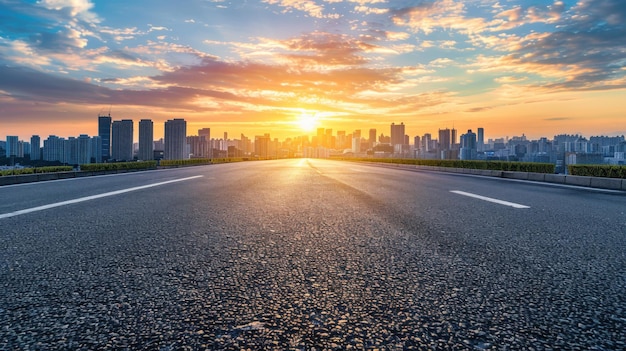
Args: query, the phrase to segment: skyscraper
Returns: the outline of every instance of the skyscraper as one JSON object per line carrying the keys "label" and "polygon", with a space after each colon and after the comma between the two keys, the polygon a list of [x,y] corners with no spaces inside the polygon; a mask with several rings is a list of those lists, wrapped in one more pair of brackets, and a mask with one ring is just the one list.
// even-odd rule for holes
{"label": "skyscraper", "polygon": [[122,120],[112,122],[111,137],[111,158],[112,158],[118,161],[129,161],[133,160],[133,120]]}
{"label": "skyscraper", "polygon": [[107,161],[111,156],[111,134],[112,120],[110,115],[106,116],[98,116],[98,136],[100,137],[102,146],[101,157],[102,161]]}
{"label": "skyscraper", "polygon": [[173,119],[165,122],[164,131],[165,138],[164,139],[164,159],[169,160],[188,159],[190,155],[185,155],[186,145],[186,121],[183,119]]}
{"label": "skyscraper", "polygon": [[451,136],[451,130],[447,128],[445,129],[439,129],[439,148],[441,151],[450,150],[452,141]]}
{"label": "skyscraper", "polygon": [[376,143],[376,139],[377,133],[376,129],[370,129],[369,132],[369,141],[368,139],[369,144],[369,148],[373,148],[374,147]]}
{"label": "skyscraper", "polygon": [[139,123],[139,138],[138,159],[145,161],[154,160],[153,125],[152,120],[148,119],[142,119]]}
{"label": "skyscraper", "polygon": [[[205,145],[206,149],[204,151],[204,156],[202,157],[212,158],[212,151],[210,133],[210,128],[203,128],[198,130],[198,136],[205,139]],[[242,134],[242,138],[243,140],[243,136]]]}
{"label": "skyscraper", "polygon": [[398,145],[402,145],[404,144],[405,132],[405,127],[403,123],[397,125],[394,123],[392,123],[390,133],[392,146]]}
{"label": "skyscraper", "polygon": [[18,157],[19,155],[19,140],[18,136],[7,136],[6,139],[6,156],[7,158],[14,157]]}
{"label": "skyscraper", "polygon": [[484,128],[478,128],[477,131],[477,150],[480,151],[484,151]]}
{"label": "skyscraper", "polygon": [[469,160],[476,159],[477,155],[477,147],[476,134],[471,131],[473,130],[469,130],[466,134],[461,135],[461,139],[460,160]]}
{"label": "skyscraper", "polygon": [[39,136],[37,135],[33,135],[30,140],[30,145],[31,149],[30,152],[30,159],[33,160],[40,160],[41,158],[41,140]]}

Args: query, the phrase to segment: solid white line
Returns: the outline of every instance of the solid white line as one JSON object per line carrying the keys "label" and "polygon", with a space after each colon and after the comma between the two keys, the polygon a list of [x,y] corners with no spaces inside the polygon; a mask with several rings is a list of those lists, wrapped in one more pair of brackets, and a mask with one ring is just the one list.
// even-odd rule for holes
{"label": "solid white line", "polygon": [[0,214],[0,219],[8,218],[30,213],[58,207],[102,198],[126,193],[139,190],[155,187],[172,183],[184,181],[204,177],[200,175],[201,176],[196,176],[178,179],[145,185],[136,187],[119,190],[111,192],[94,195],[50,204],[3,214]]}
{"label": "solid white line", "polygon": [[514,203],[496,199],[483,196],[466,192],[455,190],[449,192],[455,193],[461,195],[470,197],[486,201],[516,208],[521,209],[526,209],[531,207]]}

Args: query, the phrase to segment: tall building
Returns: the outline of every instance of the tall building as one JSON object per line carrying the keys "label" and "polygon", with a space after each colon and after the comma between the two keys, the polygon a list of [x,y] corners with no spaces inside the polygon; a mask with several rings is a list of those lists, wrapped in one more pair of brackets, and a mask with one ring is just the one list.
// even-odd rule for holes
{"label": "tall building", "polygon": [[[212,158],[212,152],[210,132],[210,128],[203,128],[198,130],[198,136],[202,138],[204,138],[205,143],[204,145],[205,149],[203,151],[203,157],[210,158]],[[242,133],[242,137],[243,139],[243,135]]]}
{"label": "tall building", "polygon": [[6,156],[7,158],[14,157],[19,157],[19,140],[18,136],[7,136],[6,139]]}
{"label": "tall building", "polygon": [[471,131],[473,130],[469,130],[466,134],[461,135],[461,139],[460,158],[462,160],[472,160],[477,158],[477,141],[476,134]]}
{"label": "tall building", "polygon": [[484,151],[484,128],[478,128],[477,131],[477,150],[480,151]]}
{"label": "tall building", "polygon": [[451,148],[452,143],[451,134],[451,130],[447,128],[445,129],[439,129],[439,148],[441,151],[450,150]]}
{"label": "tall building", "polygon": [[102,145],[101,156],[102,161],[107,161],[111,156],[111,136],[112,120],[110,115],[106,116],[98,116],[98,136],[100,137]]}
{"label": "tall building", "polygon": [[395,147],[395,145],[403,145],[405,140],[405,127],[403,123],[397,125],[393,122],[391,125],[390,135],[391,139],[391,145]]}
{"label": "tall building", "polygon": [[154,148],[153,125],[153,121],[149,119],[142,119],[139,123],[139,136],[138,159],[145,161],[154,160]]}
{"label": "tall building", "polygon": [[264,136],[256,136],[254,145],[255,147],[255,153],[258,157],[265,158],[269,157],[270,153],[270,135],[268,134],[264,134]]}
{"label": "tall building", "polygon": [[185,155],[186,148],[186,121],[183,119],[173,119],[165,122],[164,129],[165,134],[164,143],[164,159],[169,160],[189,159],[189,154]]}
{"label": "tall building", "polygon": [[376,143],[377,132],[376,129],[370,129],[369,132],[369,141],[368,139],[370,149],[374,147]]}
{"label": "tall building", "polygon": [[112,122],[111,137],[111,158],[117,161],[129,161],[133,160],[133,120],[122,120]]}
{"label": "tall building", "polygon": [[40,160],[41,158],[41,140],[39,136],[37,135],[32,135],[30,141],[30,149],[31,147],[30,154],[30,159],[33,160]]}

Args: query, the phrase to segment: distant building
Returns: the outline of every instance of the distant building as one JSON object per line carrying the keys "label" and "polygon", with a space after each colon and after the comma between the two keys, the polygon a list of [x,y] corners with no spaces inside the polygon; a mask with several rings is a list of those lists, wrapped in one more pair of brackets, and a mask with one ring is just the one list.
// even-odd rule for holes
{"label": "distant building", "polygon": [[111,137],[111,158],[117,161],[129,161],[133,160],[133,120],[122,120],[112,122]]}
{"label": "distant building", "polygon": [[265,158],[269,157],[270,153],[270,135],[268,134],[264,134],[264,136],[256,136],[255,139],[254,148],[255,146],[255,155],[261,158]]}
{"label": "distant building", "polygon": [[100,137],[101,141],[102,148],[101,153],[101,161],[107,161],[111,156],[111,134],[112,120],[110,115],[106,116],[98,116],[98,136]]}
{"label": "distant building", "polygon": [[476,134],[471,131],[473,130],[469,130],[466,134],[461,135],[461,139],[460,158],[462,160],[473,160],[477,158],[477,139]]}
{"label": "distant building", "polygon": [[39,136],[37,135],[33,135],[30,140],[30,159],[33,160],[40,160],[41,158],[41,140]]}
{"label": "distant building", "polygon": [[138,155],[138,159],[143,161],[154,160],[154,149],[153,124],[152,120],[146,119],[142,119],[139,123],[139,136]]}
{"label": "distant building", "polygon": [[18,136],[7,136],[6,139],[6,156],[7,158],[14,157],[20,157],[19,154],[19,140]]}
{"label": "distant building", "polygon": [[188,159],[189,155],[188,152],[185,156],[186,146],[186,121],[183,119],[173,119],[165,122],[164,130],[165,134],[164,143],[164,159],[171,160]]}
{"label": "distant building", "polygon": [[392,122],[391,126],[390,135],[391,144],[394,149],[394,153],[402,153],[404,148],[405,142],[405,125],[402,123],[398,125]]}
{"label": "distant building", "polygon": [[477,131],[477,150],[481,152],[484,151],[485,144],[484,135],[484,128],[478,128]]}

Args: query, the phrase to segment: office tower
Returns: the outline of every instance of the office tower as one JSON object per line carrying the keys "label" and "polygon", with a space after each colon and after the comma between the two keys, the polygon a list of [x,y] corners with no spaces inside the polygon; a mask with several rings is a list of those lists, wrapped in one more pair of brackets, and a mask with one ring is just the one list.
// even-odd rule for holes
{"label": "office tower", "polygon": [[423,135],[422,140],[422,147],[425,153],[431,151],[432,135],[429,133],[427,133]]}
{"label": "office tower", "polygon": [[439,129],[439,148],[441,151],[450,150],[451,148],[451,140],[452,142],[451,135],[451,130],[447,128],[445,129]]}
{"label": "office tower", "polygon": [[457,144],[457,130],[453,128],[452,130],[451,128],[451,148],[454,149],[456,144]]}
{"label": "office tower", "polygon": [[186,121],[183,119],[173,119],[165,122],[165,126],[164,155],[164,159],[171,160],[188,159],[190,155],[185,155],[186,145]]}
{"label": "office tower", "polygon": [[484,151],[484,128],[478,128],[477,131],[477,150],[480,151]]}
{"label": "office tower", "polygon": [[476,134],[471,131],[473,130],[467,130],[469,131],[461,136],[461,140],[460,159],[463,160],[469,160],[476,159],[477,155],[477,141]]}
{"label": "office tower", "polygon": [[390,138],[391,136],[391,145],[393,146],[398,145],[402,145],[404,144],[405,134],[405,127],[403,123],[397,125],[393,122],[391,125]]}
{"label": "office tower", "polygon": [[268,134],[264,134],[264,136],[255,136],[255,154],[259,157],[263,158],[267,158],[270,154],[270,135]]}
{"label": "office tower", "polygon": [[153,121],[149,119],[142,119],[139,123],[139,138],[138,159],[145,161],[154,160],[154,154]]}
{"label": "office tower", "polygon": [[102,146],[101,157],[102,161],[107,161],[111,156],[111,134],[112,120],[110,115],[106,116],[98,116],[98,136],[100,137]]}
{"label": "office tower", "polygon": [[120,121],[113,121],[111,131],[111,158],[117,161],[129,161],[133,160],[133,120],[122,120]]}
{"label": "office tower", "polygon": [[37,135],[33,135],[30,140],[30,159],[33,160],[40,160],[41,158],[41,140],[39,136]]}
{"label": "office tower", "polygon": [[102,162],[102,144],[101,139],[99,136],[95,136],[90,139],[91,147],[91,151],[90,160],[91,162],[100,163]]}
{"label": "office tower", "polygon": [[373,148],[375,146],[376,142],[376,133],[377,133],[376,129],[370,129],[369,132],[369,148]]}
{"label": "office tower", "polygon": [[[198,130],[198,136],[205,139],[205,145],[204,156],[202,157],[212,158],[212,151],[210,133],[210,128],[204,128]],[[242,137],[243,139],[243,135],[242,133]]]}
{"label": "office tower", "polygon": [[18,157],[19,149],[19,141],[18,136],[7,136],[6,139],[6,156],[7,158],[14,157]]}

